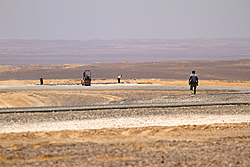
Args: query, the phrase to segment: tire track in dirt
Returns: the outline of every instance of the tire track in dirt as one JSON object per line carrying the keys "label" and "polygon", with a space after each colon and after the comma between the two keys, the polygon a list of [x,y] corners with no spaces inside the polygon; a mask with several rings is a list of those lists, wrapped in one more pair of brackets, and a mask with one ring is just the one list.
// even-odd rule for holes
{"label": "tire track in dirt", "polygon": [[23,91],[19,91],[21,92],[2,92],[0,98],[0,108],[26,107],[35,107],[54,106],[83,105],[90,105],[98,103],[121,100],[121,97],[116,96],[114,95],[102,94],[94,93],[96,94],[83,92],[82,93],[63,91],[44,91],[40,92],[30,91],[27,92]]}

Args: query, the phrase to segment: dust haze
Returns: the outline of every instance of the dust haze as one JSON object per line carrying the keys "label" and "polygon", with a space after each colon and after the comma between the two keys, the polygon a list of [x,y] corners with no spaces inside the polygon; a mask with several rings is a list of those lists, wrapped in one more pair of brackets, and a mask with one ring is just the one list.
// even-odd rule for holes
{"label": "dust haze", "polygon": [[0,40],[0,65],[28,65],[33,64],[48,65],[71,64],[79,64],[77,63],[88,64],[97,62],[104,63],[119,63],[126,61],[130,63],[147,62],[175,61],[178,60],[221,60],[244,59],[250,59],[250,38],[194,38],[192,39],[118,39],[102,40],[98,39],[88,40]]}

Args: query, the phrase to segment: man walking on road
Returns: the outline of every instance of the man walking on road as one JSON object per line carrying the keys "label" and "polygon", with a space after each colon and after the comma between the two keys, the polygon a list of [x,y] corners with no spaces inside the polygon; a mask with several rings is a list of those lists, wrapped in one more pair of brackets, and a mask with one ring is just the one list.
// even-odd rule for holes
{"label": "man walking on road", "polygon": [[190,91],[192,94],[196,94],[196,88],[198,85],[198,77],[195,73],[195,71],[192,71],[192,73],[189,78]]}

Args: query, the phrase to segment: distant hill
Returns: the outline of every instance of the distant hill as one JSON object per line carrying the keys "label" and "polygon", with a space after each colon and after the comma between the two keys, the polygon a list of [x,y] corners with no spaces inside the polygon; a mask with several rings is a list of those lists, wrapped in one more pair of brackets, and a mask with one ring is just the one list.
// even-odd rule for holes
{"label": "distant hill", "polygon": [[95,40],[0,40],[0,65],[25,65],[34,64],[49,65],[81,63],[86,64],[97,62],[104,63],[120,63],[126,61],[129,63],[146,62],[156,62],[182,60],[220,60],[243,59],[250,59],[250,38],[196,38],[194,39],[131,39]]}
{"label": "distant hill", "polygon": [[82,72],[87,69],[91,70],[93,78],[116,78],[119,74],[123,74],[123,79],[144,78],[151,78],[174,79],[188,79],[189,76],[192,70],[196,70],[197,73],[200,79],[207,80],[211,80],[250,81],[250,59],[243,59],[241,60],[218,60],[214,61],[202,60],[175,61],[153,62],[127,63],[103,63],[81,64],[48,65],[45,66],[41,65],[10,66],[8,65],[0,65],[0,80],[9,79],[38,79],[42,74],[45,79],[65,79],[70,78],[74,79],[82,77]]}

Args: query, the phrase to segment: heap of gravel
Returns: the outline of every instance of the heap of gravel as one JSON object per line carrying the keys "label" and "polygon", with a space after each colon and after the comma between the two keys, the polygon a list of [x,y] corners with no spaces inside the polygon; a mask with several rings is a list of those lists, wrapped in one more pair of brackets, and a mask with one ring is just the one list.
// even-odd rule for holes
{"label": "heap of gravel", "polygon": [[37,113],[22,113],[0,114],[0,124],[26,123],[42,122],[61,121],[86,120],[90,120],[109,118],[133,117],[135,118],[139,117],[156,116],[172,116],[195,115],[237,115],[241,114],[242,115],[246,115],[250,114],[250,105],[225,105],[223,106],[218,105],[214,106],[205,106],[189,107],[153,108],[145,108],[123,109],[116,109],[94,110],[81,111],[59,112]]}
{"label": "heap of gravel", "polygon": [[109,103],[115,104],[119,104],[136,103],[160,103],[179,102],[211,102],[230,101],[249,101],[250,97],[250,93],[213,93],[209,94],[205,94],[187,95],[174,95],[155,97],[140,98],[134,99],[125,99],[117,101],[113,101]]}

